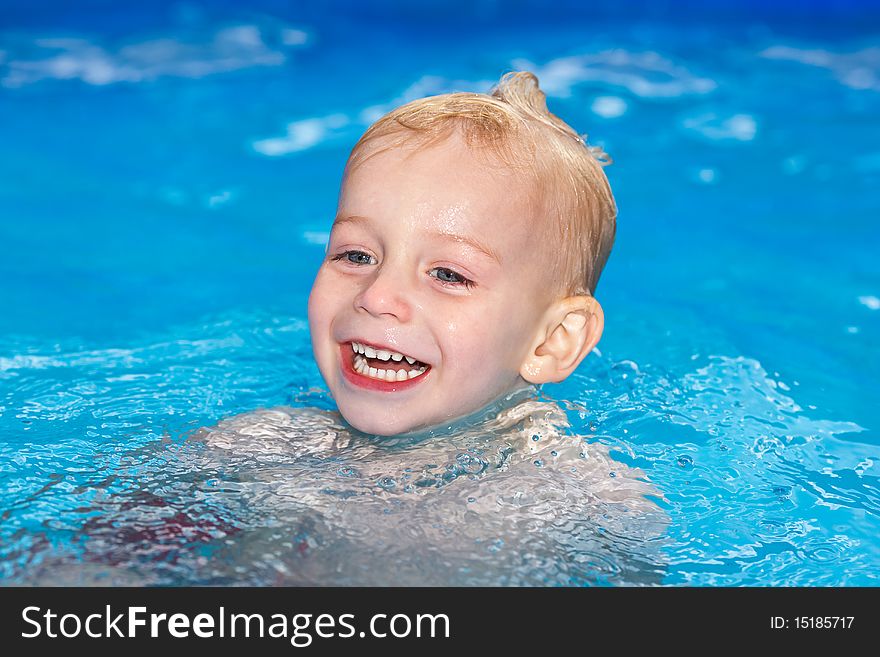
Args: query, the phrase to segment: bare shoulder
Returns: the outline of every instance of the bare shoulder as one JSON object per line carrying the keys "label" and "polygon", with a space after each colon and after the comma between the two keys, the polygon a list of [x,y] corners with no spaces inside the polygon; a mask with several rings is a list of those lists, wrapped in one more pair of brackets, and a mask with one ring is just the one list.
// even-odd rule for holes
{"label": "bare shoulder", "polygon": [[287,452],[310,453],[331,446],[338,446],[340,439],[346,439],[348,434],[338,413],[313,407],[299,407],[280,406],[266,409],[258,409],[219,420],[215,425],[198,429],[191,435],[191,439],[203,442],[211,447],[236,451]]}
{"label": "bare shoulder", "polygon": [[515,420],[515,430],[511,434],[521,459],[531,465],[540,462],[542,467],[556,471],[561,482],[568,482],[572,490],[579,491],[582,503],[615,509],[615,515],[632,517],[637,516],[660,529],[668,523],[668,515],[660,505],[666,498],[643,469],[629,465],[613,455],[613,448],[596,441],[593,436],[580,435],[573,431],[565,411],[556,402],[532,400],[511,410],[511,418]]}

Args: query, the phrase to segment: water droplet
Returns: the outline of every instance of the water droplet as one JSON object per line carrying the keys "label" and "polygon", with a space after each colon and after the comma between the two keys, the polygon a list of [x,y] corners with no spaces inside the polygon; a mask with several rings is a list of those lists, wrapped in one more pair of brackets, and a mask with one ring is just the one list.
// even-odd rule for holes
{"label": "water droplet", "polygon": [[458,469],[459,473],[476,474],[480,474],[488,467],[488,463],[483,459],[467,453],[461,453],[456,456],[456,460],[460,466]]}
{"label": "water droplet", "polygon": [[631,389],[635,386],[637,378],[640,374],[638,366],[635,362],[626,360],[615,364],[610,368],[609,377],[610,383],[616,387],[626,387]]}
{"label": "water droplet", "polygon": [[615,478],[617,475],[615,474],[617,473],[612,471],[612,472],[609,473],[609,475],[611,478]]}
{"label": "water droplet", "polygon": [[396,481],[391,476],[386,476],[381,478],[377,481],[377,485],[385,490],[393,490],[396,486]]}
{"label": "water droplet", "polygon": [[534,461],[534,465],[536,465],[537,467],[541,467],[543,466],[543,462],[541,459],[537,459]]}
{"label": "water droplet", "polygon": [[558,452],[556,450],[552,450],[551,453],[551,455],[555,457],[558,456]]}
{"label": "water droplet", "polygon": [[350,466],[340,466],[336,472],[338,476],[349,478],[355,477],[359,477],[360,473],[354,468]]}
{"label": "water droplet", "polygon": [[538,434],[534,434],[532,437],[532,440],[536,442],[540,440],[540,436]]}
{"label": "water droplet", "polygon": [[685,468],[689,468],[693,466],[693,459],[687,455],[683,455],[678,458],[677,462],[680,467]]}
{"label": "water droplet", "polygon": [[468,503],[474,503],[476,500],[476,498],[474,497],[468,497],[467,499]]}
{"label": "water droplet", "polygon": [[725,445],[723,444],[719,446],[719,450],[722,451],[728,451],[729,448]]}

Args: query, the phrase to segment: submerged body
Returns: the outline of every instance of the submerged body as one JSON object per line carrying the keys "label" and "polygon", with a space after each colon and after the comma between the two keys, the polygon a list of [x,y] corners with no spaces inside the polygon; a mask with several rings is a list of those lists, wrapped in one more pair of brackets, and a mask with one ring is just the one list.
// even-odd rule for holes
{"label": "submerged body", "polygon": [[272,553],[277,584],[452,585],[659,583],[664,569],[659,550],[668,518],[651,498],[659,495],[640,471],[613,460],[605,447],[565,433],[567,417],[555,403],[540,401],[525,388],[448,427],[442,433],[392,438],[373,436],[351,430],[337,413],[301,408],[279,407],[236,416],[198,433],[214,465],[235,471],[240,487],[263,514],[274,516],[267,528],[232,548],[256,556]]}
{"label": "submerged body", "polygon": [[93,498],[78,541],[22,571],[15,584],[45,585],[526,585],[661,584],[664,576],[667,515],[655,501],[663,498],[642,473],[611,458],[607,447],[566,431],[567,417],[557,404],[539,399],[531,388],[502,398],[466,418],[436,431],[393,438],[364,434],[349,427],[338,413],[311,408],[278,407],[239,414],[197,431],[181,444],[155,441],[125,455],[129,467],[117,469],[119,493]]}

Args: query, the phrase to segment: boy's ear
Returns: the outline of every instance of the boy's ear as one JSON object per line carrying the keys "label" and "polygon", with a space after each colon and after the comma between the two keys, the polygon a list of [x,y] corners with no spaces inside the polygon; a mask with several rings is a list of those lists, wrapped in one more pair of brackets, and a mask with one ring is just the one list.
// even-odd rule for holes
{"label": "boy's ear", "polygon": [[526,358],[521,367],[520,374],[526,381],[536,384],[561,381],[568,377],[597,344],[604,330],[604,314],[600,305],[593,296],[576,296],[562,299],[551,306],[538,326],[538,330]]}

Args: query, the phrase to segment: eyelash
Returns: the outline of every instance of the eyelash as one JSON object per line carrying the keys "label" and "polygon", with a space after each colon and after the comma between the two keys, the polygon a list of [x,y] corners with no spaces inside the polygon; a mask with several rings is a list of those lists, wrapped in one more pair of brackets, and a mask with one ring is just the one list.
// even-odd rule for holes
{"label": "eyelash", "polygon": [[[438,278],[437,280],[442,284],[446,286],[459,287],[463,287],[466,289],[472,289],[476,284],[469,279],[451,269],[444,267],[436,267],[430,271],[437,270],[443,270],[449,272],[461,281],[445,281]],[[369,259],[370,255],[361,251],[352,250],[348,250],[330,257],[331,261],[340,261],[352,254],[367,256]],[[349,259],[348,262],[357,265],[368,264],[364,263],[355,262]]]}

